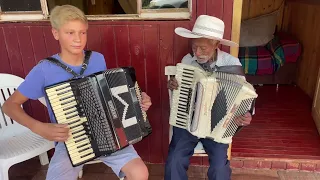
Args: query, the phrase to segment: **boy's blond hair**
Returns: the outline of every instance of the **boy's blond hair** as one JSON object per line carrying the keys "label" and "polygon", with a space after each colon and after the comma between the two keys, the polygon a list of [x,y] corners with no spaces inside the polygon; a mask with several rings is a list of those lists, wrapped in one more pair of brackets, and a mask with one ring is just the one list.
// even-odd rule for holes
{"label": "boy's blond hair", "polygon": [[58,29],[65,23],[69,21],[75,20],[79,20],[85,23],[86,24],[88,24],[88,21],[84,13],[78,8],[74,6],[70,5],[64,5],[60,6],[55,6],[52,10],[50,14],[50,22],[52,27],[56,29]]}

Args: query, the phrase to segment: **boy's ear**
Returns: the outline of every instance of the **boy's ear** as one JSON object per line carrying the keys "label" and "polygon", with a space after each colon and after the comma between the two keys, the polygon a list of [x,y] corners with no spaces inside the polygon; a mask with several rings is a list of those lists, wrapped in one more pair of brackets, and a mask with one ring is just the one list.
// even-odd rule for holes
{"label": "boy's ear", "polygon": [[58,40],[59,40],[58,31],[54,28],[52,28],[52,33],[55,39]]}

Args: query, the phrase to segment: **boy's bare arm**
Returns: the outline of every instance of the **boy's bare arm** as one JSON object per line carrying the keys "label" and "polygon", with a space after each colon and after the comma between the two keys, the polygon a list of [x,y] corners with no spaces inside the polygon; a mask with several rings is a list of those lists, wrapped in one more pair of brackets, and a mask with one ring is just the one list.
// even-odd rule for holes
{"label": "boy's bare arm", "polygon": [[32,130],[35,125],[40,122],[29,116],[21,107],[22,104],[28,100],[28,98],[22,95],[19,91],[15,91],[10,97],[4,104],[2,108],[4,113],[13,119],[20,124]]}
{"label": "boy's bare arm", "polygon": [[28,98],[23,95],[17,90],[16,90],[4,104],[2,107],[3,112],[10,117],[20,124],[28,128],[35,133],[36,133],[45,138],[52,141],[64,141],[68,138],[69,130],[66,125],[53,124],[49,123],[44,123],[33,118],[26,113],[21,107],[22,104],[28,100]]}

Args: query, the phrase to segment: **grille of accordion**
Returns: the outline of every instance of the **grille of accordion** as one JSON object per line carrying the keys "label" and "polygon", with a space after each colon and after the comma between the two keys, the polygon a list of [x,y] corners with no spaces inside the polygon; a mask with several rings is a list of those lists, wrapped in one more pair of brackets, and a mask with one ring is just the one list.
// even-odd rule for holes
{"label": "grille of accordion", "polygon": [[[139,86],[137,82],[135,84],[135,89],[137,97],[139,101],[139,102],[143,102],[142,101],[141,91]],[[142,112],[143,118],[146,123],[147,120],[147,116],[146,112],[142,110],[141,105],[140,107]]]}

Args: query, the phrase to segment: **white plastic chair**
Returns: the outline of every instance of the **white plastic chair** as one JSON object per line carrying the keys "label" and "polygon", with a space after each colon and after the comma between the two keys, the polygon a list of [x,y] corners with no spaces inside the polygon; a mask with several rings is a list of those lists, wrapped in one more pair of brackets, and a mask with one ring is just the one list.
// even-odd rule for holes
{"label": "white plastic chair", "polygon": [[[86,165],[87,164],[91,164],[102,163],[102,161],[98,160],[94,160],[90,161],[84,164]],[[83,174],[83,165],[82,168],[79,173],[78,177],[81,178],[82,178]]]}
{"label": "white plastic chair", "polygon": [[[9,168],[13,165],[24,161],[32,158],[38,155],[40,160],[41,165],[45,165],[49,163],[47,151],[54,148],[54,142],[49,141],[34,133],[29,129],[21,125],[13,120],[7,116],[2,112],[1,108],[6,99],[10,98],[9,97],[24,80],[24,79],[14,75],[0,73],[0,180],[9,180],[8,173]],[[44,97],[38,100],[45,105]]]}
{"label": "white plastic chair", "polygon": [[[193,156],[207,156],[206,152],[205,151],[201,142],[198,142],[197,146],[194,148],[194,152]],[[165,69],[165,74],[167,77],[168,82],[170,80],[170,76],[172,76],[176,75],[176,66],[166,66]],[[172,95],[172,92],[169,88],[168,90],[169,98],[169,102],[171,108]],[[172,127],[170,124],[169,131],[169,143],[171,142],[172,134]],[[231,144],[229,144],[228,153],[228,158],[230,161],[231,155]]]}

